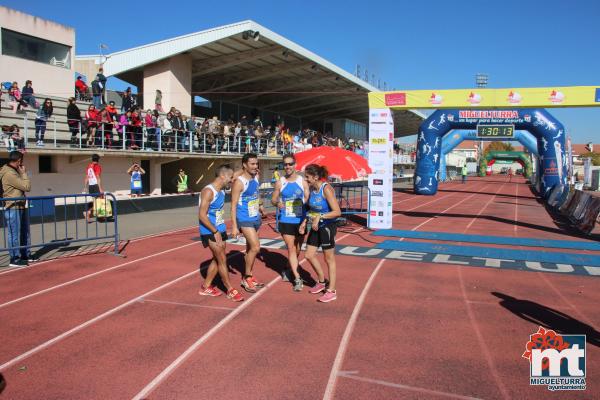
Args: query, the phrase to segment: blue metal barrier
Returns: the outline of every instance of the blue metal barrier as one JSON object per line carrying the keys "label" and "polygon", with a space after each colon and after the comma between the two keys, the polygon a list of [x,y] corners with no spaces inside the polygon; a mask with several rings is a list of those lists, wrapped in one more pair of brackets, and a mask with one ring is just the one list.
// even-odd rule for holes
{"label": "blue metal barrier", "polygon": [[[73,243],[103,240],[114,240],[114,254],[118,256],[119,250],[118,215],[116,198],[110,193],[104,193],[104,198],[112,205],[112,216],[104,218],[93,216],[95,200],[103,195],[99,194],[72,194],[49,196],[41,196],[14,198],[0,198],[2,209],[0,216],[3,242],[0,248],[0,252],[27,248],[31,249],[36,248],[65,246]],[[25,218],[30,243],[17,246],[11,246],[8,240],[8,232],[10,228],[7,221],[8,214],[12,208],[6,209],[5,201],[11,202],[25,200],[27,205],[24,211],[26,213]],[[39,226],[39,232],[36,232],[36,236],[42,236],[34,244],[31,239],[30,226]],[[92,214],[89,224],[86,218],[87,214]],[[111,224],[113,229],[108,230]]]}

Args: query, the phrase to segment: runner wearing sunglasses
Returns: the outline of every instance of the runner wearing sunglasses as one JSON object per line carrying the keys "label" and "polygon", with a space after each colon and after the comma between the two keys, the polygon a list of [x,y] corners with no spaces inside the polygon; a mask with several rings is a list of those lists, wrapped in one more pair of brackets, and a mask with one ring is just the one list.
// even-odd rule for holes
{"label": "runner wearing sunglasses", "polygon": [[[271,201],[273,205],[278,208],[279,218],[278,229],[288,249],[288,255],[289,265],[294,281],[293,291],[301,292],[303,287],[303,282],[298,272],[298,258],[305,235],[305,231],[300,232],[300,226],[305,217],[305,205],[308,200],[309,192],[308,185],[302,176],[297,173],[295,168],[296,162],[294,155],[290,154],[283,155],[284,175],[277,181],[276,181]],[[283,281],[289,280],[287,271],[283,271]]]}

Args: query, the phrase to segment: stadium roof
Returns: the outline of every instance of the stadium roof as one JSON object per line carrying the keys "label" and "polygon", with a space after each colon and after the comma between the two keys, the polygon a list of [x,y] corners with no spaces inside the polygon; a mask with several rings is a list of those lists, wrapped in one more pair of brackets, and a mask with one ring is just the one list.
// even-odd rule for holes
{"label": "stadium roof", "polygon": [[[301,118],[303,123],[332,118],[347,118],[368,124],[368,104],[367,93],[378,89],[308,50],[252,21],[244,21],[116,52],[105,56],[104,71],[107,76],[114,76],[129,82],[141,82],[142,67],[186,52],[192,56],[192,93],[214,101],[220,100]],[[394,111],[395,127],[395,136],[404,136],[416,133],[424,115],[416,111]],[[80,59],[99,59],[98,55],[76,57]],[[255,41],[251,34],[258,32],[260,37]]]}

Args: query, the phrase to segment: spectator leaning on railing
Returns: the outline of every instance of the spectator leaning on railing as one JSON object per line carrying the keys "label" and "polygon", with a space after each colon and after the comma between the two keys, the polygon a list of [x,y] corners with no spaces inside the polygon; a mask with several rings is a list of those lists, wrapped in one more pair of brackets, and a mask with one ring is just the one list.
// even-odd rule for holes
{"label": "spectator leaning on railing", "polygon": [[36,99],[34,95],[34,91],[32,86],[32,82],[31,80],[27,80],[22,90],[22,98],[24,102],[25,102],[31,107],[35,109],[37,107],[37,103]]}
{"label": "spectator leaning on railing", "polygon": [[38,109],[35,122],[35,126],[36,146],[40,147],[44,147],[44,136],[45,134],[47,121],[52,117],[53,111],[52,101],[48,98],[46,98],[43,103]]}
{"label": "spectator leaning on railing", "polygon": [[[27,266],[29,261],[33,261],[30,252],[30,242],[29,219],[26,200],[22,199],[18,200],[4,200],[4,219],[5,229],[8,233],[7,238],[9,249],[10,261],[9,266],[16,267]],[[9,155],[9,162],[0,169],[0,182],[2,189],[1,197],[5,199],[25,197],[25,193],[31,191],[31,184],[24,165],[23,164],[23,154],[18,151],[11,151]],[[18,248],[20,245],[25,247]]]}

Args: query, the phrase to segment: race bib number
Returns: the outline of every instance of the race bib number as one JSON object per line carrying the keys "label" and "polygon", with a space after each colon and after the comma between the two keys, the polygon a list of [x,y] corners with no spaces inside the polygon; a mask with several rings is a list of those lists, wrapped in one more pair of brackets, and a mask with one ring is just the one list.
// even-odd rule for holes
{"label": "race bib number", "polygon": [[141,189],[142,187],[142,182],[137,180],[134,180],[133,183],[133,188],[136,189]]}
{"label": "race bib number", "polygon": [[257,199],[255,199],[248,202],[248,216],[251,217],[255,217],[258,215],[259,207],[259,200]]}
{"label": "race bib number", "polygon": [[285,210],[286,216],[291,217],[298,217],[302,215],[303,207],[303,203],[301,199],[295,199],[293,200],[287,200],[285,203]]}
{"label": "race bib number", "polygon": [[217,210],[216,213],[216,226],[218,226],[224,224],[224,210]]}

